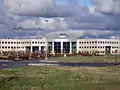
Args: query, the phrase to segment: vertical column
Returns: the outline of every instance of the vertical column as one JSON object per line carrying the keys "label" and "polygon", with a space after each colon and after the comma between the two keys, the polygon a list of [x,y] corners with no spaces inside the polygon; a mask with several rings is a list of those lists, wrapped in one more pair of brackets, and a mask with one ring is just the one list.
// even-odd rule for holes
{"label": "vertical column", "polygon": [[33,53],[33,49],[31,45],[30,49],[30,53]]}
{"label": "vertical column", "polygon": [[31,40],[30,45],[30,53],[33,53],[32,42]]}
{"label": "vertical column", "polygon": [[41,50],[41,46],[39,46],[39,53]]}
{"label": "vertical column", "polygon": [[63,54],[63,42],[61,42],[61,54]]}
{"label": "vertical column", "polygon": [[72,42],[70,40],[70,50],[69,54],[72,54]]}
{"label": "vertical column", "polygon": [[54,49],[54,40],[52,43],[52,54],[55,54]]}
{"label": "vertical column", "polygon": [[77,47],[76,45],[77,50],[76,53],[80,52],[79,51],[79,46],[80,46],[79,42],[80,42],[78,39],[76,43]]}

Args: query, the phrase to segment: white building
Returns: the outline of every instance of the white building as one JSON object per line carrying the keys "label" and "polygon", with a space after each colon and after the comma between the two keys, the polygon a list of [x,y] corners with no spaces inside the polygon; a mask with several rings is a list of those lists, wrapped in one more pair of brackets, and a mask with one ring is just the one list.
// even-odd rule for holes
{"label": "white building", "polygon": [[105,55],[106,51],[107,51],[111,54],[120,54],[120,43],[119,39],[78,39],[79,36],[72,36],[65,33],[56,33],[58,34],[53,34],[49,35],[51,34],[45,35],[47,36],[46,38],[36,39],[0,39],[0,51],[1,53],[6,52],[15,52],[19,51],[26,52],[30,52],[32,53],[37,51],[38,52],[42,50],[47,46],[49,52],[53,54],[57,53],[61,54],[65,53],[69,53],[69,54],[81,52],[83,53],[85,52],[92,53],[96,51],[98,51],[100,55]]}
{"label": "white building", "polygon": [[0,50],[1,54],[3,52],[15,52],[19,51],[24,52],[31,52],[31,53],[36,51],[37,50],[41,51],[39,50],[44,49],[45,45],[46,47],[46,43],[45,39],[41,38],[43,39],[0,39]]}
{"label": "white building", "polygon": [[114,54],[118,54],[120,52],[119,50],[120,48],[119,47],[120,43],[119,45],[119,40],[115,39],[78,39],[77,42],[77,52],[81,51],[79,52],[85,52],[92,53],[96,51],[99,51],[97,52],[101,55],[105,55],[107,50],[109,52],[107,53]]}

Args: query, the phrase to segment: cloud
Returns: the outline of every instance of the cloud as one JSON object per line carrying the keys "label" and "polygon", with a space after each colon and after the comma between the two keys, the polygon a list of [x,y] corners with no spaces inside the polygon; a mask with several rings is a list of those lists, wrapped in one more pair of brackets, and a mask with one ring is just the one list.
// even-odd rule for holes
{"label": "cloud", "polygon": [[[117,34],[119,32],[120,27],[119,23],[120,19],[119,15],[119,5],[120,1],[118,0],[90,0],[93,2],[94,6],[91,7],[78,5],[77,1],[75,2],[71,1],[73,0],[67,0],[69,1],[68,4],[62,5],[56,5],[54,0],[4,0],[4,7],[6,16],[3,15],[5,19],[5,24],[1,24],[0,25],[0,27],[6,26],[3,29],[5,28],[6,33],[11,31],[7,29],[11,28],[11,29],[17,26],[16,24],[23,26],[24,29],[27,34],[27,36],[31,35],[29,36],[35,35],[40,36],[46,33],[50,32],[63,31],[78,30],[84,30],[87,32],[89,32],[91,30],[98,30],[101,32],[98,32],[100,34],[107,35],[109,34],[104,34],[106,30],[110,31],[110,33],[113,29],[116,33],[112,33],[108,35]],[[48,20],[50,21],[48,22],[47,23],[47,24],[43,21]],[[26,34],[22,33],[20,34],[22,35],[26,35]],[[0,23],[3,23],[2,22],[3,20],[1,20]],[[96,33],[96,32],[94,33],[95,35]]]}
{"label": "cloud", "polygon": [[26,29],[31,29],[32,28],[44,31],[45,32],[49,32],[53,31],[62,30],[68,29],[68,27],[64,20],[64,18],[40,18],[42,17],[38,18],[28,19],[21,22],[21,26],[23,26],[25,30]]}
{"label": "cloud", "polygon": [[94,4],[96,8],[95,7],[96,12],[98,12],[102,14],[107,16],[108,17],[112,20],[113,20],[113,22],[111,26],[106,26],[108,29],[108,27],[113,29],[118,30],[120,29],[120,0],[91,0]]}
{"label": "cloud", "polygon": [[5,10],[0,9],[0,36],[2,36],[6,35],[6,36],[11,34],[11,36],[13,32],[12,28],[15,24],[16,26],[16,24],[13,19],[13,18],[10,17],[6,15],[7,14],[3,11]]}
{"label": "cloud", "polygon": [[67,4],[67,6],[65,5],[55,5],[55,0],[33,0],[35,1],[31,0],[4,0],[4,6],[8,12],[9,12],[16,15],[22,16],[26,16],[41,17],[66,17],[74,15],[74,13],[72,13],[70,7],[69,8]]}
{"label": "cloud", "polygon": [[102,13],[106,13],[107,15],[107,13],[114,14],[120,13],[120,0],[91,0],[96,6],[96,11],[98,11]]}

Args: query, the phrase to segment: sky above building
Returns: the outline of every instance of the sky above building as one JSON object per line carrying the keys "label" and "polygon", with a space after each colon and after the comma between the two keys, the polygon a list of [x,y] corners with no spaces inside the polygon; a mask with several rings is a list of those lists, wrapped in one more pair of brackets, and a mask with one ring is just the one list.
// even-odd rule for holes
{"label": "sky above building", "polygon": [[[13,37],[18,35],[20,36],[25,36],[31,37],[36,36],[41,37],[47,33],[51,32],[64,31],[69,33],[69,31],[78,32],[84,36],[106,37],[115,38],[119,36],[120,34],[120,8],[120,0],[0,0],[0,36],[6,37],[13,36]],[[21,31],[17,34],[16,30],[18,30],[21,29]]]}

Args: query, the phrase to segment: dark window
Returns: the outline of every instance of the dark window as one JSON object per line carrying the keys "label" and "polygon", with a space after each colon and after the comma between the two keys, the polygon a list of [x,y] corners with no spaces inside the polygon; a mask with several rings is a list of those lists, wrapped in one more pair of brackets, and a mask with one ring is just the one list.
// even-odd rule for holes
{"label": "dark window", "polygon": [[61,53],[61,43],[59,42],[54,42],[54,49],[55,53]]}
{"label": "dark window", "polygon": [[66,53],[69,53],[70,49],[70,42],[63,42],[63,51],[64,49]]}

